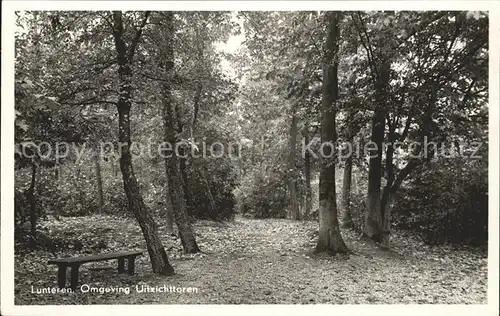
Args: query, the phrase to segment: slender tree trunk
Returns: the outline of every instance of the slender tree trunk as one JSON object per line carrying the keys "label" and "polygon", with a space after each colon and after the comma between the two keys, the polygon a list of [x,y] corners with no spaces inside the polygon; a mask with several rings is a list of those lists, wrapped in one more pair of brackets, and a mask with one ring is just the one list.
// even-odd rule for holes
{"label": "slender tree trunk", "polygon": [[[150,212],[147,208],[140,193],[139,186],[133,169],[131,152],[130,151],[131,140],[130,125],[130,114],[132,95],[132,73],[130,65],[132,57],[133,50],[128,52],[123,38],[124,28],[122,22],[122,15],[121,11],[113,11],[113,17],[114,21],[113,32],[117,54],[118,71],[119,79],[119,98],[117,103],[119,131],[118,134],[121,150],[119,162],[122,175],[125,193],[127,197],[129,209],[136,217],[145,239],[152,266],[153,272],[164,275],[170,275],[174,274],[174,270],[168,260],[167,254],[162,244],[157,232],[157,226]],[[146,12],[144,17],[143,26],[145,25],[149,12]],[[137,41],[139,40],[141,27],[137,31]],[[132,42],[130,46],[134,47],[138,42]]]}
{"label": "slender tree trunk", "polygon": [[[332,142],[333,145],[336,140],[336,128],[335,123],[336,105],[336,101],[338,97],[338,80],[337,76],[338,66],[338,42],[339,38],[338,13],[334,12],[327,12],[326,15],[328,23],[328,28],[325,46],[325,54],[323,64],[322,110],[321,131],[321,142],[324,143]],[[337,214],[335,179],[335,162],[331,161],[323,161],[320,173],[319,198],[319,237],[315,252],[343,253],[348,251],[340,232]]]}
{"label": "slender tree trunk", "polygon": [[[168,187],[173,209],[174,219],[177,225],[182,245],[185,253],[195,253],[200,251],[195,239],[195,236],[188,218],[186,202],[182,184],[182,180],[178,165],[177,157],[175,152],[165,155],[165,162],[166,174],[168,181]],[[176,138],[176,134],[173,122],[172,95],[169,87],[166,83],[163,88],[163,118],[165,134],[165,139],[166,143],[171,143],[173,148],[175,148]]]}
{"label": "slender tree trunk", "polygon": [[[170,155],[165,155],[165,161],[166,173],[173,210],[174,219],[177,225],[182,245],[185,253],[195,253],[200,251],[195,239],[195,235],[190,224],[187,212],[187,207],[182,182],[182,176],[179,169],[178,158],[174,152]],[[167,82],[162,85],[163,100],[163,108],[164,138],[166,142],[171,144],[174,149],[176,142],[175,115],[173,107],[173,98],[170,86]],[[161,58],[165,63],[165,70],[166,78],[171,77],[171,71],[174,65],[174,59],[173,36],[174,32],[173,19],[173,12],[165,12],[164,17],[164,47],[161,52]]]}
{"label": "slender tree trunk", "polygon": [[205,190],[209,204],[209,210],[210,218],[214,220],[217,220],[218,215],[217,214],[216,204],[215,200],[211,191],[210,184],[207,177],[206,172],[206,168],[205,166],[201,166],[199,170],[200,177],[202,180],[205,186]]}
{"label": "slender tree trunk", "polygon": [[346,159],[344,170],[343,178],[342,199],[342,210],[341,217],[342,227],[347,228],[352,228],[353,224],[352,222],[351,207],[351,194],[352,172],[352,155]]}
{"label": "slender tree trunk", "polygon": [[[391,215],[391,205],[392,187],[394,180],[393,163],[393,159],[394,149],[391,144],[394,140],[390,138],[390,144],[388,146],[386,153],[386,162],[387,180],[382,193],[380,209],[382,217],[382,233],[381,244],[389,248],[390,229]],[[389,133],[392,134],[392,131]]]}
{"label": "slender tree trunk", "polygon": [[[352,228],[353,225],[351,211],[351,197],[352,175],[353,156],[351,151],[349,156],[346,158],[344,168],[343,176],[342,199],[342,204],[341,217],[342,227],[347,228]],[[352,148],[353,139],[354,139],[352,124],[353,114],[353,110],[350,110],[348,116],[347,120],[348,124],[347,129],[347,139]]]}
{"label": "slender tree trunk", "polygon": [[36,164],[32,161],[31,168],[31,178],[30,185],[26,193],[26,197],[30,206],[30,231],[33,239],[35,240],[36,238],[37,211],[37,208],[35,194],[36,178],[37,168]]}
{"label": "slender tree trunk", "polygon": [[[192,202],[192,196],[189,184],[188,175],[187,171],[188,157],[186,157],[186,150],[185,146],[180,146],[178,149],[178,162],[179,170],[182,182],[183,192],[187,207],[187,211],[188,215],[192,215],[192,208],[191,210]],[[173,106],[174,114],[174,124],[177,128],[177,133],[180,134],[183,132],[183,124],[181,120],[181,114],[177,104]]]}
{"label": "slender tree trunk", "polygon": [[165,185],[163,193],[164,193],[165,206],[165,210],[166,228],[167,234],[172,235],[174,234],[174,229],[173,224],[174,226],[173,211],[172,203],[171,201],[169,188],[168,183],[168,181]]}
{"label": "slender tree trunk", "polygon": [[99,214],[103,214],[104,208],[104,197],[102,180],[100,158],[101,160],[101,158],[97,150],[96,148],[94,151],[94,161],[96,176],[97,188],[98,192]]}
{"label": "slender tree trunk", "polygon": [[298,102],[293,102],[291,110],[292,119],[291,120],[291,124],[289,132],[289,144],[288,167],[289,183],[290,205],[290,214],[292,219],[296,220],[300,220],[300,214],[298,201],[297,194],[297,184],[295,163],[296,157],[296,140],[298,131],[297,127],[297,123],[298,119],[296,112],[297,112]]}
{"label": "slender tree trunk", "polygon": [[112,169],[115,177],[119,175],[118,174],[119,168],[117,168],[116,163],[114,158],[111,158],[110,160],[112,165]]}
{"label": "slender tree trunk", "polygon": [[192,215],[192,209],[191,211],[192,201],[192,196],[189,184],[188,176],[187,171],[187,158],[184,157],[185,153],[185,147],[184,149],[182,145],[179,149],[179,162],[178,162],[183,192],[183,195],[186,202],[186,208],[187,214]]}
{"label": "slender tree trunk", "polygon": [[[305,151],[304,162],[305,185],[305,205],[304,218],[310,217],[312,213],[312,199],[311,176],[311,163],[310,159],[311,159],[309,151]],[[309,142],[309,131],[306,123],[304,130],[304,135],[305,143],[308,144]]]}

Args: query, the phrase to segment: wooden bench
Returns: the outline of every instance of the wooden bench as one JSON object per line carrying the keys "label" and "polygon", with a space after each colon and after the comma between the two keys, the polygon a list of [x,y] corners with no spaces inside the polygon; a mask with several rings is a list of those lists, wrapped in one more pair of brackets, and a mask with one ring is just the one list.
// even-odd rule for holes
{"label": "wooden bench", "polygon": [[48,261],[48,264],[53,264],[58,265],[58,284],[59,288],[64,288],[66,284],[66,271],[68,267],[71,267],[71,288],[75,290],[78,283],[78,275],[79,265],[90,262],[107,261],[109,260],[118,259],[118,273],[125,273],[125,259],[127,259],[128,274],[133,275],[135,267],[135,259],[137,255],[142,255],[142,251],[132,251],[130,252],[112,253],[92,256],[78,257],[56,259]]}

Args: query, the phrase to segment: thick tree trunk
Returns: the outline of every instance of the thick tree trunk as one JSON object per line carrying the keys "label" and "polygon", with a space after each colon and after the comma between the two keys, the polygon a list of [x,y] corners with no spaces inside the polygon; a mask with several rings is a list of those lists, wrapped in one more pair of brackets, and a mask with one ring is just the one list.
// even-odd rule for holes
{"label": "thick tree trunk", "polygon": [[[185,253],[195,253],[200,251],[195,239],[195,235],[190,224],[187,212],[187,207],[182,182],[182,177],[178,163],[178,158],[175,151],[169,155],[165,155],[165,161],[166,173],[173,210],[174,219],[178,228],[181,241]],[[169,83],[167,82],[162,85],[163,101],[163,114],[162,112],[164,127],[164,140],[175,148],[176,141],[175,117],[172,92]],[[164,47],[161,52],[161,57],[165,64],[165,77],[170,78],[174,63],[173,33],[174,35],[173,16],[173,12],[165,12],[164,17]]]}
{"label": "thick tree trunk", "polygon": [[292,119],[291,120],[291,124],[289,132],[289,144],[288,167],[288,181],[290,201],[290,217],[295,220],[300,220],[300,213],[297,195],[297,177],[295,168],[296,154],[296,140],[298,131],[297,126],[298,117],[296,113],[298,104],[295,102],[293,102],[291,110]]}
{"label": "thick tree trunk", "polygon": [[[322,106],[321,135],[321,143],[332,142],[333,145],[336,140],[336,128],[335,123],[336,105],[336,101],[338,97],[338,80],[337,76],[338,64],[338,47],[339,33],[337,12],[327,12],[328,29],[325,50],[323,69]],[[320,173],[319,198],[319,239],[316,248],[316,252],[342,253],[348,251],[340,232],[337,214],[335,179],[335,161],[323,161],[322,167]]]}
{"label": "thick tree trunk", "polygon": [[[132,74],[130,66],[131,56],[127,51],[123,36],[124,29],[122,22],[122,13],[116,10],[113,14],[114,22],[113,33],[117,55],[119,79],[119,97],[117,105],[119,130],[118,135],[121,148],[119,163],[122,175],[125,193],[127,197],[129,209],[133,213],[139,224],[145,239],[152,266],[153,272],[164,275],[173,275],[174,271],[168,260],[167,254],[161,242],[157,232],[157,226],[150,212],[147,208],[142,198],[137,180],[133,169],[131,152],[130,151],[131,140],[130,125],[130,114],[132,95]],[[144,25],[149,14],[148,11],[145,15]],[[133,48],[137,43],[132,43]]]}
{"label": "thick tree trunk", "polygon": [[382,221],[380,193],[381,193],[382,159],[382,145],[384,137],[385,125],[385,113],[381,110],[376,109],[372,118],[372,129],[371,142],[378,148],[373,148],[370,153],[369,164],[367,198],[363,231],[365,235],[374,240],[380,243],[382,236]]}
{"label": "thick tree trunk", "polygon": [[[309,151],[305,151],[304,162],[305,185],[305,203],[304,218],[310,217],[312,213],[312,199],[311,176],[311,159]],[[308,144],[309,142],[309,132],[307,123],[304,130],[304,135],[305,143]]]}
{"label": "thick tree trunk", "polygon": [[381,187],[382,165],[382,147],[385,133],[386,117],[385,103],[386,99],[386,90],[388,82],[390,69],[388,63],[383,63],[378,70],[378,74],[376,78],[375,86],[376,98],[376,108],[372,117],[371,143],[377,148],[373,148],[370,152],[368,178],[368,184],[363,232],[368,237],[377,242],[381,242],[383,237],[383,230],[382,226],[383,222],[381,210]]}
{"label": "thick tree trunk", "polygon": [[101,158],[96,148],[94,151],[94,156],[93,154],[95,169],[96,175],[96,179],[98,198],[98,205],[99,209],[98,212],[99,214],[103,214],[104,206],[104,197],[102,180],[100,158],[101,160]]}

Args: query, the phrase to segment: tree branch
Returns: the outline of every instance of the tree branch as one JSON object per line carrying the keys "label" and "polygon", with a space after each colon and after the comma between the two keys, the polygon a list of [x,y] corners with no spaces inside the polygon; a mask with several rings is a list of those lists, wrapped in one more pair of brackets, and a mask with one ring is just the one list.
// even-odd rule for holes
{"label": "tree branch", "polygon": [[62,103],[60,103],[64,105],[75,106],[83,106],[101,104],[108,104],[117,105],[117,102],[105,100],[98,100],[94,97],[88,99],[72,103],[68,102]]}
{"label": "tree branch", "polygon": [[151,13],[151,11],[146,11],[144,15],[144,17],[140,25],[136,30],[135,36],[134,37],[131,43],[128,54],[128,61],[132,61],[137,46],[144,28],[147,22],[148,18]]}

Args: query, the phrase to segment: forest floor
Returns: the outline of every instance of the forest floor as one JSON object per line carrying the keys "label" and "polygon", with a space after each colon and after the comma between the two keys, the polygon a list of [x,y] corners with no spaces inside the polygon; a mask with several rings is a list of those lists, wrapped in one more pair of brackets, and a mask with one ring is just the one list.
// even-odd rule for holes
{"label": "forest floor", "polygon": [[[68,294],[35,294],[31,290],[57,286],[57,267],[46,263],[54,256],[49,252],[40,250],[15,255],[15,303],[19,305],[40,304],[293,304],[377,304],[381,303],[452,304],[485,304],[487,297],[487,254],[484,250],[443,246],[427,246],[410,234],[403,232],[394,232],[391,251],[382,249],[349,230],[342,232],[347,245],[354,254],[330,256],[312,254],[317,237],[318,224],[314,221],[296,221],[276,219],[261,220],[238,218],[232,222],[219,223],[199,220],[194,226],[202,253],[191,255],[182,254],[180,241],[166,234],[164,227],[159,229],[176,274],[170,277],[153,275],[146,250],[136,261],[136,275],[117,274],[116,262],[87,263],[80,267],[80,283],[95,287],[130,287],[130,293],[82,293],[80,289]],[[108,216],[52,219],[43,223],[51,235],[77,237],[89,246],[103,238],[108,247],[100,252],[110,252],[146,249],[140,229],[134,220]],[[153,286],[195,287],[199,290],[195,293],[138,293],[135,287],[145,285]],[[84,247],[82,251],[66,250],[56,254],[60,257],[98,253]]]}

